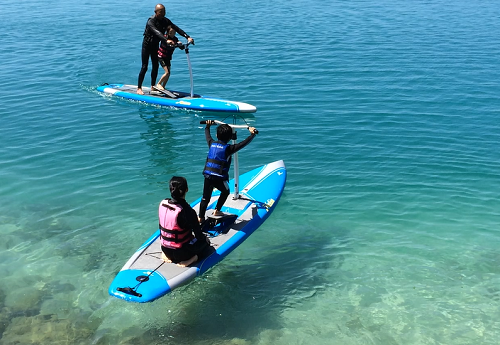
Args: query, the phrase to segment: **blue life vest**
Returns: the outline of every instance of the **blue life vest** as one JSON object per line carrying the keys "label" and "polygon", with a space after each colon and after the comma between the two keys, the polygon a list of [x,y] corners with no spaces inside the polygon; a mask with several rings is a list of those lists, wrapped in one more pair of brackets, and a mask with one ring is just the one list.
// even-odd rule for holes
{"label": "blue life vest", "polygon": [[229,144],[217,141],[211,144],[207,157],[205,167],[203,173],[205,175],[218,177],[224,179],[229,179],[229,169],[231,162],[231,156],[226,157],[226,150]]}

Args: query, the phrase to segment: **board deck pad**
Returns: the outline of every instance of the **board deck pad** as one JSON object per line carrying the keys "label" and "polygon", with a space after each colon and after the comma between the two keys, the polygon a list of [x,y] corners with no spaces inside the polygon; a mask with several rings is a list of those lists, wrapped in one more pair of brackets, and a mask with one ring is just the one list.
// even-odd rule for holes
{"label": "board deck pad", "polygon": [[[137,86],[133,85],[120,84],[116,84],[113,88],[117,90],[129,93],[133,93],[140,96],[137,92]],[[168,94],[166,94],[160,90],[155,88],[147,87],[142,87],[143,92],[147,95],[152,95],[156,97],[168,97]],[[172,94],[178,98],[186,97],[190,97],[189,93],[177,91],[169,90],[165,90]],[[193,98],[199,98],[203,96],[197,94],[193,94]]]}
{"label": "board deck pad", "polygon": [[228,213],[222,212],[222,215],[215,215],[215,210],[213,210],[213,212],[211,214],[207,216],[208,218],[219,219],[226,218],[234,215],[230,213]]}
{"label": "board deck pad", "polygon": [[154,86],[152,91],[155,91],[160,93],[168,97],[173,98],[178,98],[178,94],[179,96],[178,92],[177,95],[169,90],[167,89],[163,89],[163,90],[156,87],[155,88]]}
{"label": "board deck pad", "polygon": [[[221,217],[207,217],[202,230],[207,233],[211,244],[198,262],[188,267],[181,267],[175,264],[163,262],[160,241],[160,231],[158,230],[134,253],[114,279],[109,289],[110,295],[129,301],[138,302],[148,302],[156,299],[189,282],[197,276],[201,275],[220,261],[240,244],[259,227],[274,209],[282,194],[286,180],[286,170],[283,161],[277,161],[251,171],[240,176],[240,185],[245,186],[241,193],[241,198],[234,199],[231,194],[222,209],[225,215]],[[221,192],[215,191],[212,195],[207,211],[213,210]],[[201,197],[190,205],[198,212]],[[144,275],[149,279],[140,281]]]}

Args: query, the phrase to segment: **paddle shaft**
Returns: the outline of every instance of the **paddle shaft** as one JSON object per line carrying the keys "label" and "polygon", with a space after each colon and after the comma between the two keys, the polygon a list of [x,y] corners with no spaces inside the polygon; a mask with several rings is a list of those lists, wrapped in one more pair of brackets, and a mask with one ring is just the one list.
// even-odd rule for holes
{"label": "paddle shaft", "polygon": [[192,67],[189,54],[189,45],[190,43],[189,40],[185,46],[185,51],[187,59],[189,72],[190,76],[190,95],[192,99],[194,95],[194,85],[193,78]]}

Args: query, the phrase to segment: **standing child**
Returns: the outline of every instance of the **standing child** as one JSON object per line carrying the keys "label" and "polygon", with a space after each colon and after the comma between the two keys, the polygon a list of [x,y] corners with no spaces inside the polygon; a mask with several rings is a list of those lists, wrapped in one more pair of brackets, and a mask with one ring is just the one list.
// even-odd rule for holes
{"label": "standing child", "polygon": [[158,60],[160,64],[163,68],[165,72],[155,86],[155,88],[161,90],[165,90],[165,86],[170,76],[171,65],[171,61],[174,50],[178,47],[182,49],[186,48],[184,46],[175,35],[177,33],[173,27],[169,26],[167,29],[167,34],[164,36],[168,39],[166,41],[162,41],[160,47],[158,51]]}
{"label": "standing child", "polygon": [[226,124],[222,124],[217,127],[217,137],[218,141],[214,141],[210,133],[210,126],[216,123],[212,120],[206,120],[205,135],[209,150],[203,174],[205,178],[204,183],[203,196],[200,203],[199,212],[199,218],[200,224],[205,218],[205,213],[214,187],[221,192],[213,214],[215,216],[219,216],[223,215],[221,209],[230,193],[228,184],[229,176],[229,170],[231,163],[231,159],[232,155],[250,143],[257,133],[257,130],[253,127],[248,128],[251,135],[241,142],[233,145],[227,143],[232,139],[232,128]]}

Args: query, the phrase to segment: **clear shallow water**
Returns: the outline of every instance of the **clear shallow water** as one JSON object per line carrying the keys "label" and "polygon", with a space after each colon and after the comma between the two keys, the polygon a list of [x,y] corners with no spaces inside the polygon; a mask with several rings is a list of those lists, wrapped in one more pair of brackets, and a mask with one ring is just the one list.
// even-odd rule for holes
{"label": "clear shallow water", "polygon": [[[402,7],[394,1],[321,2],[311,1],[232,3],[208,0],[167,9],[167,15],[197,40],[191,51],[196,92],[253,103],[259,112],[245,119],[262,133],[240,156],[242,169],[250,169],[277,159],[284,159],[289,173],[285,193],[273,216],[246,242],[207,275],[153,303],[144,305],[128,304],[106,295],[110,281],[137,247],[156,229],[156,203],[168,195],[166,182],[175,174],[187,176],[190,186],[189,201],[198,198],[202,187],[201,171],[206,151],[200,119],[222,116],[155,107],[103,97],[93,90],[104,82],[136,83],[144,24],[156,3],[139,5],[129,2],[28,2],[29,15],[20,15],[19,3],[4,3],[0,16],[5,29],[2,36],[0,156],[0,295],[2,344],[167,344],[497,344],[500,333],[498,314],[500,295],[499,208],[500,129],[498,7],[496,2],[442,4],[416,1]],[[170,87],[187,90],[189,82],[184,54],[175,53]]]}

